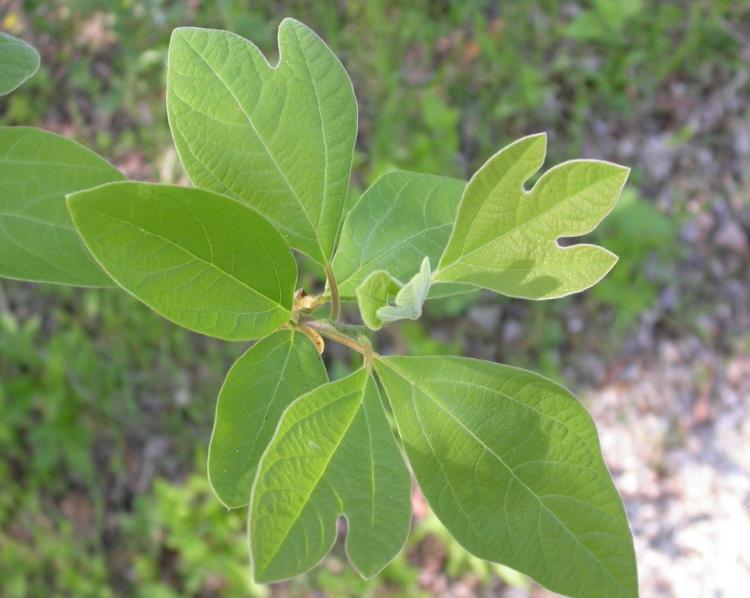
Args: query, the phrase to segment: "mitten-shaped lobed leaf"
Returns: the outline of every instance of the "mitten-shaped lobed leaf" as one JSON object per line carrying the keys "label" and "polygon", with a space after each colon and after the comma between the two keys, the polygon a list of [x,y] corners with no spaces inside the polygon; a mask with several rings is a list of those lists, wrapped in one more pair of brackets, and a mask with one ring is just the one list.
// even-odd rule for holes
{"label": "mitten-shaped lobed leaf", "polygon": [[458,541],[475,555],[510,566],[529,575],[553,591],[572,596],[637,596],[637,581],[633,545],[624,509],[601,456],[595,428],[588,413],[567,390],[536,374],[511,367],[459,357],[388,357],[376,359],[376,369],[393,409],[399,432],[418,482],[432,509]]}
{"label": "mitten-shaped lobed leaf", "polygon": [[0,276],[25,280],[83,286],[112,286],[111,280],[97,265],[83,246],[74,228],[65,204],[65,194],[125,178],[119,171],[93,152],[72,140],[38,129],[22,127],[4,128],[0,129],[0,241]]}
{"label": "mitten-shaped lobed leaf", "polygon": [[350,79],[338,59],[317,35],[301,23],[292,19],[284,19],[279,28],[279,63],[273,68],[257,47],[241,37],[225,31],[185,28],[175,30],[170,41],[167,104],[171,130],[182,162],[190,178],[196,185],[247,201],[273,223],[285,236],[291,245],[324,264],[329,262],[337,238],[348,188],[357,124],[357,107]]}
{"label": "mitten-shaped lobed leaf", "polygon": [[40,62],[40,57],[38,52],[35,48],[23,41],[6,33],[0,32],[0,96],[7,94],[17,88],[37,72]]}
{"label": "mitten-shaped lobed leaf", "polygon": [[290,330],[280,330],[258,342],[236,361],[228,373],[219,395],[214,426],[209,450],[208,465],[209,480],[219,499],[229,508],[238,508],[248,503],[259,459],[271,440],[283,411],[298,397],[327,382],[327,373],[317,349],[304,334]]}
{"label": "mitten-shaped lobed leaf", "polygon": [[68,205],[75,225],[89,250],[106,272],[124,289],[167,318],[196,332],[228,340],[254,339],[264,336],[289,320],[297,274],[295,262],[287,243],[268,221],[245,204],[217,194],[199,189],[141,183],[112,183],[69,196]]}
{"label": "mitten-shaped lobed leaf", "polygon": [[321,386],[296,400],[283,415],[274,438],[261,459],[251,501],[249,517],[249,535],[254,574],[257,581],[270,582],[302,573],[317,564],[331,548],[336,538],[338,516],[344,514],[348,520],[346,551],[353,566],[366,578],[375,575],[400,551],[407,537],[411,514],[410,477],[387,421],[375,383],[366,370],[361,369],[346,378]]}
{"label": "mitten-shaped lobed leaf", "polygon": [[381,176],[362,196],[348,214],[344,222],[340,243],[333,262],[333,267],[341,295],[345,297],[353,297],[358,287],[373,271],[384,270],[399,280],[405,281],[419,269],[423,256],[429,257],[432,264],[437,264],[448,240],[456,215],[459,200],[466,184],[463,180],[404,171],[394,171]]}
{"label": "mitten-shaped lobed leaf", "polygon": [[599,281],[618,261],[615,255],[600,247],[584,243],[562,248],[557,242],[558,238],[578,236],[588,233],[607,215],[615,204],[629,173],[628,169],[611,163],[589,160],[577,160],[566,162],[547,171],[529,192],[524,190],[524,183],[542,166],[546,151],[546,135],[533,135],[519,140],[497,153],[471,179],[462,197],[454,229],[435,275],[435,281],[468,283],[510,296],[532,299],[551,299],[582,291]]}

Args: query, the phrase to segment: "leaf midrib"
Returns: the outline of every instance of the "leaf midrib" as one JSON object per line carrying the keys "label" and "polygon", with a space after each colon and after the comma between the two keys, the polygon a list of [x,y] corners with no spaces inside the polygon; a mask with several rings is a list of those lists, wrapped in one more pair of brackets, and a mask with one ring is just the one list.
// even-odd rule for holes
{"label": "leaf midrib", "polygon": [[[409,185],[414,183],[414,180],[406,180],[401,187],[396,193],[396,198],[383,216],[382,216],[373,223],[367,238],[361,247],[361,251],[358,265],[353,268],[352,272],[339,282],[340,289],[343,289],[348,282],[359,275],[375,262],[384,256],[396,251],[406,244],[421,236],[424,236],[431,231],[446,227],[452,227],[453,222],[445,222],[422,229],[410,235],[394,246],[389,247],[373,256],[369,257],[365,262],[364,255],[374,233],[388,218],[392,214],[396,207],[399,199]],[[435,183],[428,193],[423,208],[423,218],[426,224],[428,219],[425,211],[427,206],[436,190],[440,187],[441,181],[435,181]],[[360,281],[364,281],[364,276]]]}
{"label": "leaf midrib", "polygon": [[39,226],[48,226],[54,228],[58,228],[68,232],[75,232],[74,226],[48,220],[39,219],[20,213],[0,211],[0,219],[16,219],[26,221]]}
{"label": "leaf midrib", "polygon": [[[552,416],[544,413],[533,406],[502,391],[488,386],[464,380],[452,380],[447,378],[435,377],[431,379],[437,382],[448,382],[459,385],[463,385],[495,393],[525,409],[532,411],[544,419],[550,420],[563,427],[569,433],[574,436],[589,449],[591,448],[590,443],[577,432],[570,427],[567,423]],[[526,385],[533,384],[533,382]]]}
{"label": "leaf midrib", "polygon": [[[434,230],[451,226],[450,222],[442,224],[420,230],[419,232],[415,233],[404,239],[396,245],[389,248],[381,252],[367,261],[360,264],[353,272],[340,282],[340,286],[342,287],[352,279],[364,273],[369,274],[368,269],[372,264],[384,256],[397,250],[402,246],[410,242],[416,238],[425,235]],[[367,277],[363,277],[362,280]]]}
{"label": "leaf midrib", "polygon": [[79,273],[70,272],[47,258],[45,256],[34,253],[31,249],[18,243],[8,232],[1,219],[0,222],[0,228],[4,233],[7,240],[22,253],[26,254],[50,267],[58,273],[76,280]]}
{"label": "leaf midrib", "polygon": [[371,486],[370,499],[371,497],[370,505],[371,519],[370,524],[374,529],[375,521],[375,515],[376,511],[375,502],[376,502],[375,493],[376,484],[374,451],[373,440],[373,435],[367,408],[364,404],[367,385],[368,381],[366,381],[363,393],[363,400],[362,411],[364,416],[365,426],[367,430],[368,440],[368,454],[370,462],[370,482]]}
{"label": "leaf midrib", "polygon": [[[462,240],[460,249],[457,253],[462,256],[469,238],[475,229],[478,222],[477,214],[482,210],[489,199],[506,180],[511,174],[512,170],[524,159],[527,154],[536,148],[536,141],[531,141],[522,152],[505,172],[501,174],[499,178],[474,212],[474,218],[470,223],[465,235]],[[504,154],[508,148],[501,150],[493,157],[473,176],[471,181],[466,186],[464,193],[468,193],[471,189],[471,184],[488,170],[494,164],[495,160]],[[524,177],[521,185],[539,168],[536,167]],[[460,216],[460,204],[459,207],[457,218]],[[523,139],[515,143],[524,143]],[[522,196],[524,191],[522,187],[521,194]],[[463,203],[463,197],[460,202]]]}
{"label": "leaf midrib", "polygon": [[[505,237],[539,219],[548,215],[590,188],[620,174],[615,172],[582,187],[575,193],[565,198],[548,208],[544,209],[534,216],[517,224],[508,230],[503,232],[498,236],[488,240],[470,251],[459,256],[452,262],[444,267],[440,267],[434,276],[435,280],[440,279],[442,274],[462,264],[466,258],[482,250],[489,245],[496,243]],[[531,192],[520,190],[521,201],[528,200],[530,195],[534,195],[537,191],[540,180]],[[559,232],[552,241],[553,242],[561,236],[564,236],[564,232]]]}
{"label": "leaf midrib", "polygon": [[[187,47],[204,63],[211,73],[215,76],[228,92],[246,119],[250,127],[263,147],[269,158],[296,200],[309,225],[315,236],[316,245],[320,253],[323,260],[327,263],[327,258],[320,244],[320,239],[305,205],[300,198],[278,163],[274,155],[255,126],[252,119],[241,102],[232,89],[224,80],[220,74],[213,67],[190,42],[187,36],[182,36]],[[277,69],[271,68],[272,73]]]}
{"label": "leaf midrib", "polygon": [[[266,570],[278,553],[279,550],[291,532],[292,529],[299,519],[302,513],[324,477],[334,457],[340,448],[360,410],[362,409],[365,389],[367,384],[368,376],[364,375],[364,386],[359,391],[360,395],[359,406],[353,410],[352,417],[346,425],[340,437],[331,451],[329,456],[321,470],[321,472],[317,479],[312,485],[310,491],[305,499],[299,502],[301,505],[296,514],[275,547],[271,552],[271,557],[265,560],[265,565],[262,570]],[[354,392],[350,392],[332,401],[320,406],[314,411],[306,415],[304,419],[307,419],[319,411],[337,402],[348,398]],[[339,501],[341,502],[343,509],[343,501]]]}
{"label": "leaf midrib", "polygon": [[108,167],[100,165],[91,165],[76,163],[61,162],[55,161],[12,159],[6,158],[0,156],[0,166],[4,164],[17,165],[25,165],[54,166],[63,167],[67,169],[84,170],[93,170],[111,173],[118,173],[120,172],[113,167]]}
{"label": "leaf midrib", "polygon": [[[288,363],[292,348],[293,340],[289,343],[284,363],[282,366],[281,371],[270,399],[265,407],[263,420],[264,422],[272,404],[275,399]],[[241,426],[245,424],[247,420],[256,414],[261,409],[255,409],[245,414],[245,416],[236,421],[219,439],[223,441],[235,434]],[[252,363],[251,366],[255,367],[259,366],[270,359],[271,353],[266,358],[261,361]],[[277,349],[281,343],[287,342],[287,339],[279,338],[279,341],[272,351]],[[243,391],[246,392],[250,385],[243,384]],[[226,377],[229,377],[232,373],[231,367]],[[291,332],[292,338],[295,332],[288,330],[285,332]],[[249,443],[245,443],[244,447]]]}
{"label": "leaf midrib", "polygon": [[165,242],[183,252],[197,261],[215,269],[252,293],[270,302],[290,314],[290,309],[283,305],[276,300],[253,288],[230,273],[225,270],[215,263],[206,260],[196,255],[190,250],[168,238],[160,234],[145,229],[133,223],[103,211],[94,207],[93,210],[103,216],[111,219],[138,230],[142,233],[155,237]]}
{"label": "leaf midrib", "polygon": [[[276,401],[280,387],[285,375],[294,346],[295,340],[295,332],[292,330],[289,335],[288,342],[289,344],[284,363],[281,369],[270,399],[267,403],[263,419],[263,423],[259,432],[256,436],[250,448],[249,453],[243,468],[246,468],[260,437],[266,426],[268,414]],[[281,341],[286,343],[286,338]]]}
{"label": "leaf midrib", "polygon": [[[312,75],[311,69],[304,51],[302,51],[304,64],[308,75],[309,82],[313,90],[313,95],[316,102],[316,110],[319,118],[323,147],[324,166],[323,169],[323,187],[321,205],[314,230],[317,231],[320,224],[320,220],[325,210],[326,203],[328,199],[327,195],[329,167],[328,147],[327,140],[326,127],[324,126],[322,108],[317,86]],[[298,30],[295,26],[292,30],[294,34],[298,46],[302,48]]]}

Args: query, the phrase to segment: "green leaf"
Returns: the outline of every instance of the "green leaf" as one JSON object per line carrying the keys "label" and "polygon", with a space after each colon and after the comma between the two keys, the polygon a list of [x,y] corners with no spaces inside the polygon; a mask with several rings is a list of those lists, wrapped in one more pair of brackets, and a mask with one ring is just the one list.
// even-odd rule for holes
{"label": "green leaf", "polygon": [[377,315],[378,310],[387,305],[390,299],[395,297],[402,287],[401,283],[384,270],[373,271],[361,284],[356,291],[360,314],[365,325],[372,330],[379,330],[382,326],[383,322]]}
{"label": "green leaf", "polygon": [[113,183],[68,196],[68,204],[75,225],[89,250],[104,269],[121,287],[170,320],[196,332],[228,340],[244,340],[263,337],[290,319],[296,277],[296,264],[287,243],[268,221],[245,204],[217,194],[199,189],[141,183]]}
{"label": "green leaf", "polygon": [[98,155],[72,140],[42,130],[24,127],[2,128],[0,132],[0,243],[0,276],[24,280],[85,286],[111,286],[112,282],[97,265],[83,246],[74,228],[65,205],[65,194],[125,178],[121,173]]}
{"label": "green leaf", "polygon": [[504,564],[529,575],[553,591],[570,596],[637,596],[637,580],[633,544],[623,506],[601,456],[596,430],[585,408],[565,389],[540,376],[517,368],[460,357],[388,357],[376,359],[376,368],[394,412],[398,429],[419,485],[437,516],[462,545],[478,557]]}
{"label": "green leaf", "polygon": [[272,68],[259,49],[247,40],[229,32],[189,28],[175,29],[170,43],[167,102],[170,125],[180,158],[190,178],[196,185],[248,201],[282,231],[291,245],[323,264],[328,263],[336,241],[348,188],[357,124],[357,107],[351,82],[341,63],[320,38],[303,24],[292,19],[284,19],[279,26],[279,63]]}
{"label": "green leaf", "polygon": [[271,439],[283,411],[298,397],[328,381],[326,370],[316,348],[304,334],[288,330],[280,330],[258,342],[236,361],[228,373],[219,395],[214,426],[209,450],[208,465],[209,480],[217,496],[227,508],[240,508],[248,503],[259,460]]}
{"label": "green leaf", "polygon": [[411,513],[410,494],[410,478],[380,402],[376,385],[366,370],[361,369],[346,378],[321,386],[296,400],[284,414],[274,437],[261,459],[252,494],[249,517],[249,537],[255,579],[260,582],[269,582],[297,575],[316,565],[332,547],[337,535],[337,518],[344,513],[348,523],[346,550],[351,563],[362,576],[371,577],[380,571],[401,549],[408,534]]}
{"label": "green leaf", "polygon": [[597,283],[616,264],[617,256],[600,247],[584,243],[562,248],[557,242],[558,238],[584,235],[592,230],[613,209],[627,178],[630,169],[610,163],[590,160],[575,160],[563,163],[547,171],[530,191],[524,191],[524,183],[542,166],[546,152],[546,135],[540,134],[522,138],[497,153],[471,179],[462,197],[455,226],[435,276],[435,282],[462,282],[489,289],[508,296],[532,299],[551,299],[581,291]]}
{"label": "green leaf", "polygon": [[340,243],[333,261],[333,268],[342,297],[353,297],[357,288],[375,270],[385,270],[400,280],[405,280],[418,270],[423,256],[429,257],[432,264],[437,264],[447,242],[455,218],[459,200],[466,183],[456,179],[396,170],[383,175],[365,192],[345,219]]}
{"label": "green leaf", "polygon": [[421,317],[423,304],[429,294],[431,283],[431,271],[429,257],[424,257],[420,269],[399,291],[395,298],[395,305],[387,305],[377,310],[377,317],[385,322],[392,322],[405,319],[415,320]]}
{"label": "green leaf", "polygon": [[36,73],[40,64],[40,57],[38,52],[35,48],[23,41],[6,33],[0,32],[0,96],[8,94],[17,88]]}

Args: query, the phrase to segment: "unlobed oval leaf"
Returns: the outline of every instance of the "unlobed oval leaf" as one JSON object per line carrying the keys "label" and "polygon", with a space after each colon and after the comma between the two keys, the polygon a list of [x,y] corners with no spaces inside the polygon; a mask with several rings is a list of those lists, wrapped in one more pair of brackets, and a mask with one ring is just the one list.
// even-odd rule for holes
{"label": "unlobed oval leaf", "polygon": [[553,591],[576,597],[605,596],[637,596],[637,578],[632,539],[623,505],[603,461],[594,424],[582,405],[564,388],[536,374],[508,366],[458,357],[388,357],[376,359],[377,371],[393,410],[398,429],[419,485],[437,516],[462,545],[479,557],[505,564],[527,574]]}
{"label": "unlobed oval leaf", "polygon": [[167,102],[170,125],[180,158],[190,178],[196,185],[248,201],[282,231],[291,245],[323,264],[328,263],[336,241],[347,191],[357,127],[357,107],[350,79],[338,59],[315,33],[295,19],[284,19],[279,26],[279,63],[272,68],[259,49],[244,38],[225,31],[185,28],[175,30],[170,43]]}
{"label": "unlobed oval leaf", "polygon": [[74,141],[46,131],[24,127],[1,127],[0,132],[0,241],[0,276],[24,280],[84,286],[112,286],[111,280],[98,266],[83,246],[71,220],[65,204],[66,194],[125,178],[118,170],[96,154]]}
{"label": "unlobed oval leaf", "polygon": [[340,293],[343,297],[354,297],[357,289],[372,272],[383,269],[399,280],[405,281],[419,269],[424,256],[429,257],[432,264],[437,263],[444,249],[454,222],[459,200],[466,183],[457,179],[404,171],[394,171],[381,176],[361,197],[346,217],[333,265]]}
{"label": "unlobed oval leaf", "polygon": [[410,477],[387,421],[374,381],[364,368],[345,378],[322,386],[296,400],[283,415],[273,439],[261,459],[252,495],[249,516],[249,535],[254,576],[258,582],[269,582],[297,575],[316,565],[331,548],[337,537],[337,518],[344,513],[348,522],[346,548],[349,559],[358,572],[367,578],[375,575],[401,550],[408,534],[411,514]]}
{"label": "unlobed oval leaf", "polygon": [[494,155],[472,178],[463,193],[454,229],[435,275],[435,282],[462,282],[493,290],[508,296],[532,299],[551,299],[582,291],[599,281],[616,263],[617,257],[605,249],[587,243],[561,247],[557,242],[558,238],[579,236],[590,232],[613,209],[627,178],[630,169],[611,163],[591,160],[575,160],[563,163],[547,171],[529,193],[524,190],[524,183],[542,166],[546,152],[546,135],[525,136]]}
{"label": "unlobed oval leaf", "polygon": [[296,264],[287,243],[268,221],[246,204],[205,190],[164,185],[125,182],[109,184],[68,196],[68,205],[75,225],[89,250],[106,272],[124,289],[170,320],[196,332],[228,340],[254,339],[264,336],[289,320],[296,280]]}
{"label": "unlobed oval leaf", "polygon": [[275,431],[282,413],[298,397],[327,382],[327,373],[316,347],[304,334],[291,330],[280,330],[258,342],[239,358],[229,371],[219,394],[213,431],[209,448],[208,473],[211,486],[223,504],[229,508],[240,508],[248,503],[259,460]]}
{"label": "unlobed oval leaf", "polygon": [[38,51],[26,42],[4,32],[0,32],[0,96],[8,94],[17,88],[36,73],[39,67],[40,59]]}

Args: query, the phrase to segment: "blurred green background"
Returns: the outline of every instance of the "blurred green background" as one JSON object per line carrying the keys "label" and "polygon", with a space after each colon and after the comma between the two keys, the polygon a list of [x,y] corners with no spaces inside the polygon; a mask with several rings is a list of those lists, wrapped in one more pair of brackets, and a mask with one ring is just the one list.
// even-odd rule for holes
{"label": "blurred green background", "polygon": [[[714,444],[713,432],[739,429],[738,445],[750,438],[744,419],[750,394],[750,272],[748,178],[750,164],[750,2],[724,0],[649,2],[642,0],[399,2],[391,0],[307,1],[1,0],[0,28],[35,45],[43,55],[41,71],[21,89],[0,101],[0,124],[38,126],[74,137],[108,158],[132,178],[188,184],[170,140],[164,102],[165,63],[170,31],[183,24],[228,29],[249,38],[274,57],[276,27],[283,16],[295,16],[316,30],[342,59],[352,78],[361,110],[352,202],[381,172],[401,168],[468,178],[492,153],[519,136],[543,130],[549,132],[549,165],[577,157],[609,159],[634,168],[622,202],[592,237],[622,257],[612,274],[593,290],[565,300],[532,304],[479,294],[431,302],[423,320],[384,331],[381,344],[408,354],[459,353],[534,368],[581,392],[599,423],[605,451],[634,523],[644,595],[709,595],[680,592],[679,580],[696,572],[650,523],[683,517],[668,510],[688,507],[669,481],[690,473],[680,468],[705,457],[704,440],[720,455],[734,449]],[[272,587],[254,587],[249,579],[243,512],[226,512],[212,495],[205,477],[205,459],[216,395],[226,369],[245,347],[202,338],[173,326],[119,291],[73,289],[0,281],[0,596],[414,596],[543,595],[523,578],[463,553],[415,495],[415,530],[404,553],[377,578],[364,583],[348,568],[341,545],[310,575]],[[327,359],[335,371],[347,368],[346,355],[333,349]],[[719,457],[708,465],[719,484],[727,475]],[[644,439],[633,435],[650,416],[657,423]],[[750,489],[740,484],[738,501],[750,500]],[[726,524],[741,530],[746,518]],[[640,444],[659,447],[642,455]],[[739,411],[729,424],[720,417]]]}

